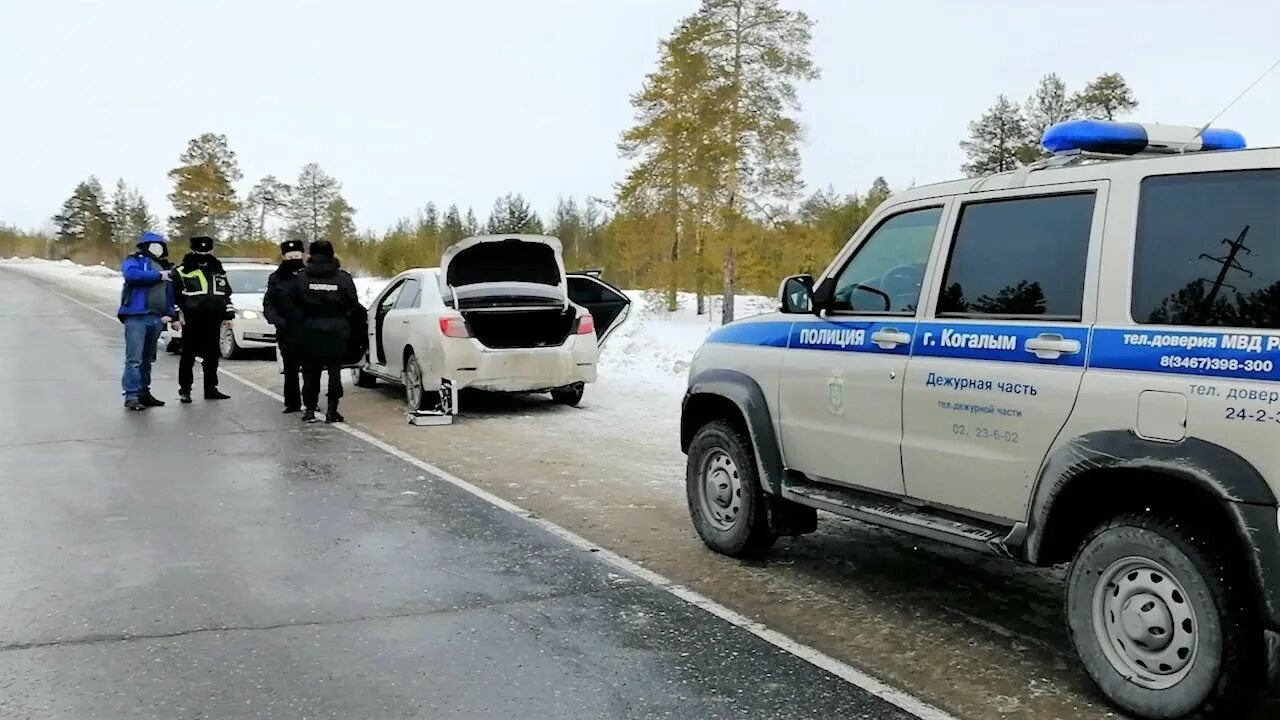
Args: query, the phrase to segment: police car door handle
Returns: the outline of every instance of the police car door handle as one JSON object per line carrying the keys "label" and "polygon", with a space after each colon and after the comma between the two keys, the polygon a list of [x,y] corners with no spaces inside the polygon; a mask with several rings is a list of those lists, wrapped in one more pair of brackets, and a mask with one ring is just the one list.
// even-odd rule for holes
{"label": "police car door handle", "polygon": [[1044,333],[1036,337],[1028,339],[1024,344],[1027,351],[1035,354],[1038,359],[1057,359],[1064,355],[1078,354],[1081,350],[1081,344],[1078,340],[1066,339],[1062,335],[1054,333]]}
{"label": "police car door handle", "polygon": [[871,335],[871,341],[882,349],[888,350],[893,349],[899,345],[909,344],[911,341],[911,336],[894,328],[884,328],[879,330]]}

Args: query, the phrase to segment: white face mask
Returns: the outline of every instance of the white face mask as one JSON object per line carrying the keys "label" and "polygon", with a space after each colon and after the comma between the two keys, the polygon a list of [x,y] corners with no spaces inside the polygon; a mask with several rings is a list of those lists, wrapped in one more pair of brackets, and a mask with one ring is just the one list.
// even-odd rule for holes
{"label": "white face mask", "polygon": [[156,258],[162,257],[164,253],[164,246],[158,243],[149,243],[146,249],[149,254]]}

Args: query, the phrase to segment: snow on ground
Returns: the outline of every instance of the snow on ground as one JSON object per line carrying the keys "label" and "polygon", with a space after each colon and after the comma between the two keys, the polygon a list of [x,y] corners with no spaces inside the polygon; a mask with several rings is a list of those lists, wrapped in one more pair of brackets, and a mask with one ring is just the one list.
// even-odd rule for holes
{"label": "snow on ground", "polygon": [[0,261],[0,265],[13,265],[21,268],[24,272],[53,280],[66,282],[108,297],[118,297],[122,287],[122,282],[119,270],[105,265],[88,266],[76,264],[69,260],[53,261],[29,258],[8,258]]}

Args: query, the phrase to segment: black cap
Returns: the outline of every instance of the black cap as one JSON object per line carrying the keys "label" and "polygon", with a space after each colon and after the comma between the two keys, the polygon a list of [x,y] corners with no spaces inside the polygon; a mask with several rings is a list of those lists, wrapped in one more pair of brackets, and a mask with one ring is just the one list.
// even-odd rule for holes
{"label": "black cap", "polygon": [[207,236],[195,236],[190,239],[190,246],[193,251],[200,252],[211,252],[214,245],[214,239]]}
{"label": "black cap", "polygon": [[331,242],[324,240],[316,240],[311,243],[309,249],[309,254],[313,256],[334,256],[335,252]]}
{"label": "black cap", "polygon": [[300,240],[287,240],[280,243],[280,250],[282,255],[292,252],[303,252],[305,249],[304,243]]}

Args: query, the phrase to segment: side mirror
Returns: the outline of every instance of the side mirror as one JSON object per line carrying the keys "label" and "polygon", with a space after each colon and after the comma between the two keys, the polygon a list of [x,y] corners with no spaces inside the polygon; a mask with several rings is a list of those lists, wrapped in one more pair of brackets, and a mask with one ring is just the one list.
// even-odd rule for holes
{"label": "side mirror", "polygon": [[787,277],[781,282],[779,290],[780,311],[785,314],[803,314],[813,312],[812,294],[814,277],[806,274]]}

